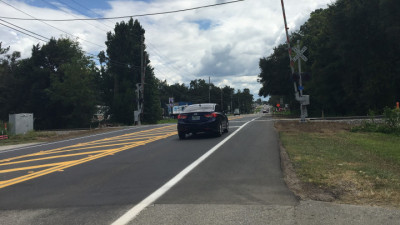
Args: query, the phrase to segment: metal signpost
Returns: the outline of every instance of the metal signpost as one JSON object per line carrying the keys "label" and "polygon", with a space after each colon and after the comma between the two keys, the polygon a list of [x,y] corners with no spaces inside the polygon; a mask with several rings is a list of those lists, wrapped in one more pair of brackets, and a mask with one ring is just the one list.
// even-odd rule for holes
{"label": "metal signpost", "polygon": [[305,117],[307,117],[308,116],[306,104],[307,106],[309,103],[309,96],[304,96],[303,93],[304,88],[302,84],[301,65],[301,60],[305,61],[305,63],[308,59],[307,57],[302,54],[307,50],[307,47],[306,46],[302,46],[304,47],[300,49],[300,42],[298,39],[297,43],[297,47],[293,47],[293,50],[296,54],[297,55],[291,59],[295,62],[298,61],[299,84],[299,85],[298,89],[300,93],[299,99],[298,99],[300,102],[301,118],[301,122],[305,122]]}
{"label": "metal signpost", "polygon": [[[289,35],[288,30],[285,12],[284,4],[283,0],[281,0],[282,10],[285,28],[286,36],[287,40],[286,40],[288,47],[288,51],[290,62],[290,66],[292,74],[292,77],[295,73],[294,68],[294,61],[300,60],[299,61],[299,86],[297,87],[295,80],[294,83],[295,94],[296,100],[300,102],[301,118],[301,122],[305,122],[305,117],[307,117],[307,110],[306,105],[309,105],[309,95],[302,95],[304,88],[302,85],[301,70],[301,60],[298,59],[300,58],[304,60],[302,61],[307,61],[307,59],[303,54],[307,49],[307,47],[303,47],[303,49],[300,49],[299,40],[297,47],[292,48],[296,52],[296,57],[292,57],[292,49],[290,43]],[[300,95],[299,93],[300,90]]]}

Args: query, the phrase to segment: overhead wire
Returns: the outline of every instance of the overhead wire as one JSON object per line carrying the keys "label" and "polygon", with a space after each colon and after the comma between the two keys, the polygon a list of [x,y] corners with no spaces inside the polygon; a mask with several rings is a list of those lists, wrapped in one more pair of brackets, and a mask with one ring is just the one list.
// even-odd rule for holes
{"label": "overhead wire", "polygon": [[12,5],[7,3],[2,0],[0,0],[0,2],[2,2],[7,5],[13,8],[18,11],[23,13],[33,18],[38,21],[43,23],[51,27],[68,35],[72,37],[74,37],[91,44],[94,45],[101,47],[105,47],[89,41],[88,41],[77,36],[69,33],[56,27],[49,24],[43,21],[39,20],[38,20],[33,16],[17,8]]}
{"label": "overhead wire", "polygon": [[[235,0],[233,1],[219,3],[208,5],[201,6],[190,8],[185,9],[168,11],[152,13],[140,14],[124,16],[109,17],[95,18],[88,18],[68,19],[46,19],[42,18],[38,19],[38,18],[31,19],[27,18],[7,17],[0,16],[0,18],[6,19],[19,20],[37,20],[42,21],[63,22],[68,21],[89,20],[110,20],[126,18],[139,17],[170,14],[175,13],[189,11],[206,8],[219,6],[229,4],[241,2],[246,0]],[[0,0],[1,2],[5,2],[1,0]]]}
{"label": "overhead wire", "polygon": [[24,34],[31,37],[44,42],[48,42],[47,41],[34,36],[28,33],[25,33],[25,32],[12,27],[2,23],[1,21],[0,24],[4,26],[14,30],[16,31]]}
{"label": "overhead wire", "polygon": [[[39,21],[62,32],[92,44],[102,47],[102,46],[91,42],[78,37],[67,32],[59,29],[43,21],[75,21],[98,20],[105,20],[125,18],[134,17],[138,17],[158,15],[176,13],[205,8],[212,7],[229,4],[240,2],[246,0],[238,0],[208,5],[190,8],[163,12],[142,14],[127,16],[112,17],[94,18],[88,18],[66,19],[56,19],[58,20],[50,19],[38,19],[27,13],[26,13],[7,3],[2,0],[0,1],[9,6],[33,18],[32,19],[26,18],[0,17],[1,18],[6,19],[25,20],[29,20],[33,21],[34,20]],[[159,64],[161,65],[169,70],[174,73],[174,71],[181,73],[180,69],[176,69],[176,67],[170,67],[163,64]],[[165,59],[160,52],[153,46],[152,48],[159,53],[155,54],[161,59]],[[126,66],[129,64],[121,63],[109,60],[113,64],[122,66]],[[77,11],[83,14],[82,12],[72,7],[64,2],[57,0],[61,3],[64,4]],[[73,0],[70,0],[85,8],[87,8]],[[96,55],[88,53],[85,53],[93,56],[98,59]],[[39,40],[46,42],[40,38]],[[159,69],[153,68],[159,71]],[[9,26],[2,24],[3,25],[9,27]],[[88,9],[89,10],[93,12],[92,10]],[[12,29],[16,30],[13,27]],[[20,31],[18,32],[25,33]],[[26,34],[30,36],[32,35]],[[37,39],[39,38],[33,37]]]}
{"label": "overhead wire", "polygon": [[[89,8],[85,6],[77,1],[73,0],[69,0],[71,1],[85,9],[91,12],[95,15],[101,17],[101,15]],[[110,22],[108,21],[98,21],[99,23],[104,25],[105,26],[109,28],[114,29],[114,25],[116,24],[112,24],[112,26],[110,26],[104,23],[105,22]]]}
{"label": "overhead wire", "polygon": [[[46,0],[40,0],[43,2],[64,12],[66,14],[72,16],[76,18],[78,18],[77,16],[70,13],[53,3],[45,1]],[[98,27],[92,24],[87,21],[81,21],[89,25],[94,27],[95,28],[104,32],[108,32],[108,31],[101,29]],[[61,0],[56,0],[59,2],[72,9],[76,10],[77,9],[73,8],[69,5],[64,2],[59,1]],[[83,13],[78,10],[77,11],[79,12],[83,14]]]}
{"label": "overhead wire", "polygon": [[[46,37],[36,33],[28,30],[26,29],[11,23],[6,21],[2,19],[0,19],[0,21],[1,21],[10,25],[16,27],[25,31],[34,35],[41,37],[45,39],[50,40],[50,39]],[[41,39],[36,38],[36,39],[43,41],[45,40]],[[7,25],[1,24],[5,26]],[[11,28],[8,26],[7,26],[7,27]],[[29,36],[33,37],[30,35],[29,35]],[[25,32],[24,34],[26,34]]]}
{"label": "overhead wire", "polygon": [[[46,42],[50,40],[50,38],[44,36],[14,24],[6,21],[2,19],[0,19],[0,21],[2,21],[10,25],[3,24],[5,23],[0,22],[0,24],[4,26],[26,35],[32,37],[41,41]],[[119,62],[114,60],[107,60],[112,64],[113,64],[117,66],[125,67],[129,67],[140,68],[140,66],[133,66],[126,63]],[[85,55],[89,56],[98,60],[101,59],[96,55],[83,51]],[[38,36],[42,38],[35,37]],[[17,27],[18,29],[14,28]]]}

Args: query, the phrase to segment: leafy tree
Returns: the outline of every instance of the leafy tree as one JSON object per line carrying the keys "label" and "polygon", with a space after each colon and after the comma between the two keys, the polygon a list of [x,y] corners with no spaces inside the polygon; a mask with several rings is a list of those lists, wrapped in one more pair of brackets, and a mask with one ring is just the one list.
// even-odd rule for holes
{"label": "leafy tree", "polygon": [[[222,106],[224,111],[227,112],[232,111],[233,103],[233,95],[235,90],[229,86],[226,86],[222,88],[223,102],[221,105]],[[228,110],[229,109],[231,110]]]}
{"label": "leafy tree", "polygon": [[89,58],[85,56],[78,43],[66,38],[52,39],[49,42],[42,46],[37,45],[32,47],[32,57],[21,61],[15,72],[15,76],[18,81],[17,87],[15,91],[16,100],[20,104],[12,111],[19,112],[33,112],[35,119],[35,127],[39,129],[44,129],[74,127],[84,127],[89,125],[92,116],[95,109],[96,99],[96,93],[93,81],[94,74],[96,73],[94,64]]}
{"label": "leafy tree", "polygon": [[155,123],[159,120],[161,119],[162,111],[160,97],[159,98],[160,94],[158,87],[159,82],[157,78],[155,77],[154,72],[152,67],[148,66],[146,70],[145,83],[146,83],[145,87],[144,102],[144,106],[143,121],[147,123]]}
{"label": "leafy tree", "polygon": [[17,59],[21,57],[19,52],[14,52],[11,54],[7,54],[9,50],[9,47],[5,48],[1,47],[2,43],[0,42],[0,89],[0,120],[7,121],[9,113],[13,113],[12,112],[13,107],[18,104],[14,97],[14,93],[16,89],[17,81],[14,76],[14,72],[18,64]]}
{"label": "leafy tree", "polygon": [[50,101],[49,107],[56,109],[59,113],[57,119],[62,128],[75,127],[88,127],[95,112],[97,99],[96,98],[96,89],[94,85],[94,76],[93,71],[95,71],[93,63],[89,68],[88,66],[89,62],[86,60],[73,60],[75,63],[64,64],[60,66],[60,70],[64,72],[64,78],[62,79],[55,74],[51,76],[51,82],[50,87],[46,89],[46,94],[48,94]]}
{"label": "leafy tree", "polygon": [[197,80],[192,80],[190,83],[189,89],[189,93],[192,99],[192,102],[195,103],[208,103],[209,101],[209,84],[203,79],[195,79]]}
{"label": "leafy tree", "polygon": [[278,98],[282,97],[287,100],[291,108],[295,111],[297,110],[298,102],[295,101],[294,96],[294,84],[290,69],[288,53],[286,45],[282,44],[275,48],[273,52],[269,57],[260,59],[259,65],[261,72],[259,76],[259,82],[263,85],[259,91],[259,95],[264,97],[271,96],[275,96]]}
{"label": "leafy tree", "polygon": [[[102,63],[106,62],[106,68],[103,67],[102,74],[100,78],[100,82],[105,89],[103,93],[103,102],[110,107],[110,113],[115,122],[126,124],[133,124],[134,120],[134,111],[138,110],[137,101],[144,101],[144,115],[143,119],[148,122],[154,122],[156,118],[160,117],[160,102],[158,92],[158,86],[154,74],[153,69],[149,66],[149,62],[146,62],[145,90],[144,99],[137,99],[137,85],[141,83],[141,72],[142,46],[144,42],[144,37],[145,31],[137,20],[131,18],[126,24],[124,21],[117,23],[114,29],[114,33],[108,32],[106,44],[107,46],[107,57],[103,51],[98,55]],[[144,56],[149,55],[144,50]],[[112,85],[109,83],[112,79]]]}
{"label": "leafy tree", "polygon": [[[309,112],[316,114],[319,110],[324,110],[326,115],[366,115],[369,109],[377,110],[382,109],[386,106],[393,106],[395,102],[399,100],[400,70],[398,66],[400,59],[400,47],[396,42],[400,37],[400,24],[398,16],[400,12],[400,4],[394,0],[338,0],[326,9],[319,9],[312,12],[309,18],[298,32],[292,34],[293,41],[298,40],[308,47],[307,54],[308,62],[301,68],[312,73],[312,79],[304,85],[306,91],[311,97],[311,103]],[[270,64],[260,61],[261,72],[259,81],[264,85],[260,90],[260,95],[272,95],[276,84],[283,83],[279,79],[281,73],[271,69],[275,66],[285,70],[288,64],[283,58],[274,58],[278,51],[275,49],[273,54],[265,60]],[[285,91],[280,95],[286,95],[290,92]]]}

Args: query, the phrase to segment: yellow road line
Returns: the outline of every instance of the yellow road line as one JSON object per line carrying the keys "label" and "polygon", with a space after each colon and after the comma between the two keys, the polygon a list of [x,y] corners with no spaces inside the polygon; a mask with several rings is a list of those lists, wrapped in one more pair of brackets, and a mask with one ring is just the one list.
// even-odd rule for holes
{"label": "yellow road line", "polygon": [[81,143],[70,146],[67,146],[50,150],[45,151],[41,151],[39,152],[26,155],[19,156],[11,158],[0,160],[0,164],[2,162],[7,162],[12,160],[30,157],[33,157],[42,155],[46,155],[59,152],[63,152],[66,150],[71,149],[71,151],[75,151],[77,149],[72,149],[78,147],[82,147],[96,143],[100,141],[104,142],[105,141],[110,141],[114,139],[115,138],[119,138],[125,136],[131,135],[132,136],[138,133],[157,131],[160,129],[165,128],[169,128],[165,131],[170,131],[172,126],[172,125],[164,127],[151,129],[152,130],[141,131],[130,134],[121,135],[116,137],[111,138],[107,138],[89,142],[85,143]]}
{"label": "yellow road line", "polygon": [[40,165],[24,167],[14,168],[12,169],[0,170],[0,173],[6,173],[19,171],[30,170],[42,168],[47,167],[51,167],[61,165],[69,162],[56,162],[58,163],[53,163]]}
{"label": "yellow road line", "polygon": [[[0,160],[0,162],[7,162],[0,165],[0,166],[37,161],[49,160],[50,159],[73,157],[74,156],[89,155],[86,157],[71,161],[46,164],[2,170],[0,172],[3,173],[51,167],[46,169],[34,172],[18,177],[3,181],[0,181],[0,189],[5,187],[42,176],[58,171],[61,171],[67,168],[87,162],[110,155],[139,146],[172,136],[177,134],[176,129],[171,129],[177,125],[172,125],[170,126],[156,128],[149,130],[136,132],[131,134],[126,134],[111,138],[107,138],[86,143],[81,143],[74,145],[31,154]],[[18,161],[14,161],[14,160],[32,157],[42,156],[52,154],[56,154],[87,149],[107,147],[111,147],[112,146],[121,146],[123,147],[95,151],[75,153],[76,154],[59,155],[33,159]],[[106,141],[111,142],[114,140],[122,141],[120,137],[126,137],[128,142],[116,144],[100,145]],[[150,133],[145,137],[144,133]],[[97,142],[98,146],[92,146]],[[134,140],[141,140],[139,141],[132,141]]]}

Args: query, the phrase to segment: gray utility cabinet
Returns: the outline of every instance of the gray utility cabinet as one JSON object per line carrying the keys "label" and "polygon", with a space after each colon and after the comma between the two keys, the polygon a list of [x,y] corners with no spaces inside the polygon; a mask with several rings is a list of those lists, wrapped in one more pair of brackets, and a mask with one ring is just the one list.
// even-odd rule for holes
{"label": "gray utility cabinet", "polygon": [[10,133],[13,134],[24,134],[29,131],[33,130],[33,114],[31,113],[22,113],[18,114],[9,114],[9,119]]}

